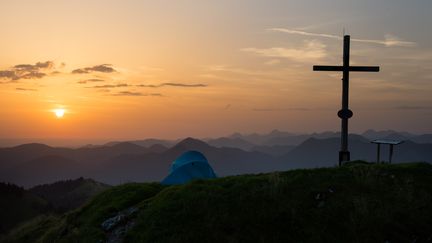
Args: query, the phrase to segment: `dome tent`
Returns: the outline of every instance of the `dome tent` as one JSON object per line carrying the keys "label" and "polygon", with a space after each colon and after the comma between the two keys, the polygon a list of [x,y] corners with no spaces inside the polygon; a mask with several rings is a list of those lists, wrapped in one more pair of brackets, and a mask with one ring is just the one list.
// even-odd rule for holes
{"label": "dome tent", "polygon": [[199,152],[195,151],[187,151],[175,160],[172,164],[169,171],[169,175],[161,182],[161,184],[168,185],[183,184],[192,180],[195,179],[216,178],[216,175],[203,154]]}

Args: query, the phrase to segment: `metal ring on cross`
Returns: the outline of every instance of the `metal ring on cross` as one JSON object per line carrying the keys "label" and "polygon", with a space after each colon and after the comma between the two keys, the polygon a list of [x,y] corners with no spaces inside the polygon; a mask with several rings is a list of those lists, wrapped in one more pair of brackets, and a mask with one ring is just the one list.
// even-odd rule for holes
{"label": "metal ring on cross", "polygon": [[348,119],[352,117],[353,116],[353,112],[351,110],[347,109],[343,109],[338,112],[338,117],[342,119]]}

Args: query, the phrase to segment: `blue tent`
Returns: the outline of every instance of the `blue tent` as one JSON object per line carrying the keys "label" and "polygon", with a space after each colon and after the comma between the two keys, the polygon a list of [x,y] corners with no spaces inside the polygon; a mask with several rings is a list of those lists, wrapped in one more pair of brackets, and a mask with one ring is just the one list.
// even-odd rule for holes
{"label": "blue tent", "polygon": [[183,184],[192,180],[195,179],[216,178],[216,175],[203,154],[199,152],[195,151],[189,151],[184,153],[173,162],[169,171],[169,175],[160,183],[167,185]]}

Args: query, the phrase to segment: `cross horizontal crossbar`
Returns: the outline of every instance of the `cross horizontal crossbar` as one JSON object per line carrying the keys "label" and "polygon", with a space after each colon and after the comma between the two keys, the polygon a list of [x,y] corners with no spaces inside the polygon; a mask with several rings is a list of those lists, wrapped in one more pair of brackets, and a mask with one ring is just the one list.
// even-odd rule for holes
{"label": "cross horizontal crossbar", "polygon": [[[349,69],[347,70],[354,72],[379,72],[380,68],[379,66],[349,66]],[[314,65],[313,67],[313,71],[344,71],[344,67],[342,66],[330,66]]]}

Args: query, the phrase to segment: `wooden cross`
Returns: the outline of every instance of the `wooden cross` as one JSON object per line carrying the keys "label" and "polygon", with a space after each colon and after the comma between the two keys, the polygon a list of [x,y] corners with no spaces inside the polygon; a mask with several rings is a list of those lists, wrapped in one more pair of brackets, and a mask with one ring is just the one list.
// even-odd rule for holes
{"label": "wooden cross", "polygon": [[313,66],[313,71],[338,71],[343,72],[342,85],[342,109],[338,113],[338,117],[342,119],[341,132],[341,148],[339,154],[339,165],[346,161],[350,161],[350,153],[348,149],[348,119],[353,116],[353,112],[348,108],[349,102],[349,72],[379,72],[379,66],[351,66],[349,61],[350,57],[350,36],[345,34],[344,38],[343,59],[343,66]]}

